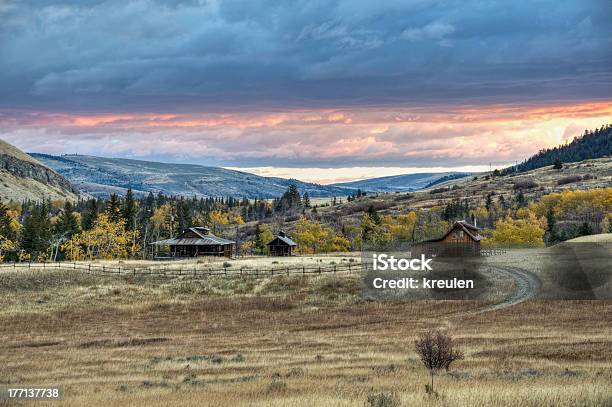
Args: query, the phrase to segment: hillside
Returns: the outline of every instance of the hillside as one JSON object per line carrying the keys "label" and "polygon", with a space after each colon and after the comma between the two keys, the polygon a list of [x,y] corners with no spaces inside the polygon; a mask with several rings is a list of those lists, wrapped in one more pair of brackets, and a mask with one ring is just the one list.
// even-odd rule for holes
{"label": "hillside", "polygon": [[265,177],[239,171],[213,167],[189,164],[174,164],[118,158],[107,158],[79,155],[70,155],[56,156],[35,153],[31,155],[71,181],[79,190],[95,196],[105,197],[113,193],[124,194],[127,189],[132,188],[136,194],[144,194],[161,192],[167,195],[196,196],[229,196],[255,198],[267,198],[280,197],[290,184],[295,184],[302,194],[307,191],[311,197],[349,196],[358,188],[368,192],[378,192],[416,190],[436,181],[449,173],[431,174],[415,174],[378,178],[345,184],[324,185],[274,177]]}
{"label": "hillside", "polygon": [[544,195],[565,190],[604,188],[612,186],[612,158],[602,158],[566,164],[559,171],[549,166],[525,172],[502,176],[495,176],[491,173],[485,173],[456,180],[451,180],[420,191],[408,193],[387,193],[367,196],[354,201],[333,207],[321,208],[319,212],[326,219],[339,219],[356,222],[371,204],[383,213],[397,214],[416,209],[425,209],[446,204],[455,200],[467,200],[471,206],[484,206],[487,195],[491,194],[493,199],[497,201],[501,195],[509,202],[521,191],[528,201],[537,200]]}
{"label": "hillside", "polygon": [[437,183],[441,179],[446,177],[451,178],[460,178],[470,175],[463,173],[445,172],[447,173],[421,173],[382,177],[351,182],[335,184],[337,186],[354,189],[360,189],[364,191],[377,193],[384,192],[405,192],[418,190]]}
{"label": "hillside", "polygon": [[281,196],[290,184],[295,184],[301,193],[308,192],[312,197],[341,196],[351,194],[350,189],[334,186],[328,186],[294,180],[271,177],[264,177],[244,172],[220,168],[188,164],[175,164],[117,158],[107,158],[79,155],[54,156],[34,153],[32,155],[67,178],[80,190],[95,196],[103,197],[115,193],[124,194],[128,188],[132,188],[136,194],[144,194],[161,192],[167,195],[196,196],[229,196],[255,198],[269,198]]}
{"label": "hillside", "polygon": [[583,160],[612,156],[612,125],[607,125],[593,131],[586,130],[582,137],[576,137],[572,142],[550,149],[545,149],[534,155],[518,165],[504,170],[505,174],[515,171],[522,172],[552,165],[559,161],[563,163],[584,161]]}
{"label": "hillside", "polygon": [[10,144],[0,140],[0,198],[5,201],[11,200],[15,201],[32,200],[40,200],[44,198],[55,199],[76,199],[75,191],[67,180],[51,169],[45,166],[30,156]]}

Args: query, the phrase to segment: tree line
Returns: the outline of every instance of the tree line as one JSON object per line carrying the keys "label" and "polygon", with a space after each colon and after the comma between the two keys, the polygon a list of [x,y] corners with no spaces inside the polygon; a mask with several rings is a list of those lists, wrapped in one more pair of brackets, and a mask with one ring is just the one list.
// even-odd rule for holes
{"label": "tree line", "polygon": [[519,164],[500,171],[500,175],[506,175],[515,172],[523,172],[543,167],[552,165],[557,169],[561,169],[562,163],[582,161],[588,159],[599,158],[612,155],[612,125],[608,124],[594,130],[586,130],[582,136],[574,138],[570,143],[552,148],[542,149],[536,154]]}

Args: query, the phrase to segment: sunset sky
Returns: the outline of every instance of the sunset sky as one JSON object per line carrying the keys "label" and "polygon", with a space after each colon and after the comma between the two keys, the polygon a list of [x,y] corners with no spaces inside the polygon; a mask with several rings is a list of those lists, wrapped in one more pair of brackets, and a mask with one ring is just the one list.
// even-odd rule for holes
{"label": "sunset sky", "polygon": [[213,1],[22,1],[0,0],[0,137],[26,151],[56,154],[88,154],[231,167],[267,175],[290,177],[326,183],[399,173],[454,170],[475,171],[504,166],[612,121],[612,1],[603,0],[474,1],[395,0]]}

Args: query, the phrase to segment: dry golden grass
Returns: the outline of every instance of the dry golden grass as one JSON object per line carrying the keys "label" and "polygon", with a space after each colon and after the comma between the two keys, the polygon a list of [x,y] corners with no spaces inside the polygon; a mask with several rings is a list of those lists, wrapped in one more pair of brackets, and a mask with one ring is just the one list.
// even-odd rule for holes
{"label": "dry golden grass", "polygon": [[[466,301],[417,301],[401,303],[364,302],[359,299],[359,280],[353,275],[259,278],[166,279],[159,277],[99,277],[71,271],[0,272],[0,361],[0,384],[64,385],[67,393],[63,405],[290,406],[365,406],[369,394],[384,392],[395,393],[401,405],[462,406],[612,406],[612,301],[531,301],[503,310],[475,315],[461,313],[481,307],[482,303]],[[413,341],[422,330],[441,327],[453,333],[467,357],[436,377],[439,398],[428,398],[423,389],[429,378],[413,350]]]}

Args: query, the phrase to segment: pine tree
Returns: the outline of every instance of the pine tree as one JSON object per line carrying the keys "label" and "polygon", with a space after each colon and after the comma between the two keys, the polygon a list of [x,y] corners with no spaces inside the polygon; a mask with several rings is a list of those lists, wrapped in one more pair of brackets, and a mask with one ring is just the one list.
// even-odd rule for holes
{"label": "pine tree", "polygon": [[303,206],[306,208],[310,208],[311,206],[310,198],[308,192],[306,191],[303,196]]}
{"label": "pine tree", "polygon": [[136,226],[136,222],[137,208],[132,189],[130,187],[127,191],[122,211],[122,216],[125,221],[126,230],[131,231],[135,230]]}
{"label": "pine tree", "polygon": [[593,233],[591,225],[587,222],[585,222],[587,221],[583,222],[578,231],[579,236],[585,236],[590,235]]}
{"label": "pine tree", "polygon": [[522,191],[519,191],[515,198],[515,200],[517,207],[521,208],[526,206],[526,200],[524,195]]}
{"label": "pine tree", "polygon": [[367,212],[371,220],[376,224],[380,224],[381,222],[380,216],[374,206],[370,205],[372,206],[369,206]]}
{"label": "pine tree", "polygon": [[98,216],[98,203],[97,199],[93,198],[87,202],[87,206],[82,216],[81,222],[81,226],[83,230],[88,230],[92,229]]}
{"label": "pine tree", "polygon": [[58,236],[69,239],[74,235],[79,232],[79,226],[78,221],[74,213],[74,207],[70,201],[66,201],[64,205],[63,211],[59,214],[58,220],[55,226],[55,232]]}
{"label": "pine tree", "polygon": [[107,203],[106,212],[110,221],[116,223],[122,218],[121,214],[121,210],[120,201],[117,194],[113,193]]}
{"label": "pine tree", "polygon": [[556,225],[556,219],[553,211],[552,208],[549,208],[546,214],[547,223],[548,227],[548,242],[551,243],[555,243],[560,239],[557,235],[555,227]]}
{"label": "pine tree", "polygon": [[42,203],[34,206],[34,207],[25,218],[20,240],[20,247],[35,258],[46,253],[52,237],[52,226],[48,214],[48,207],[46,202]]}

